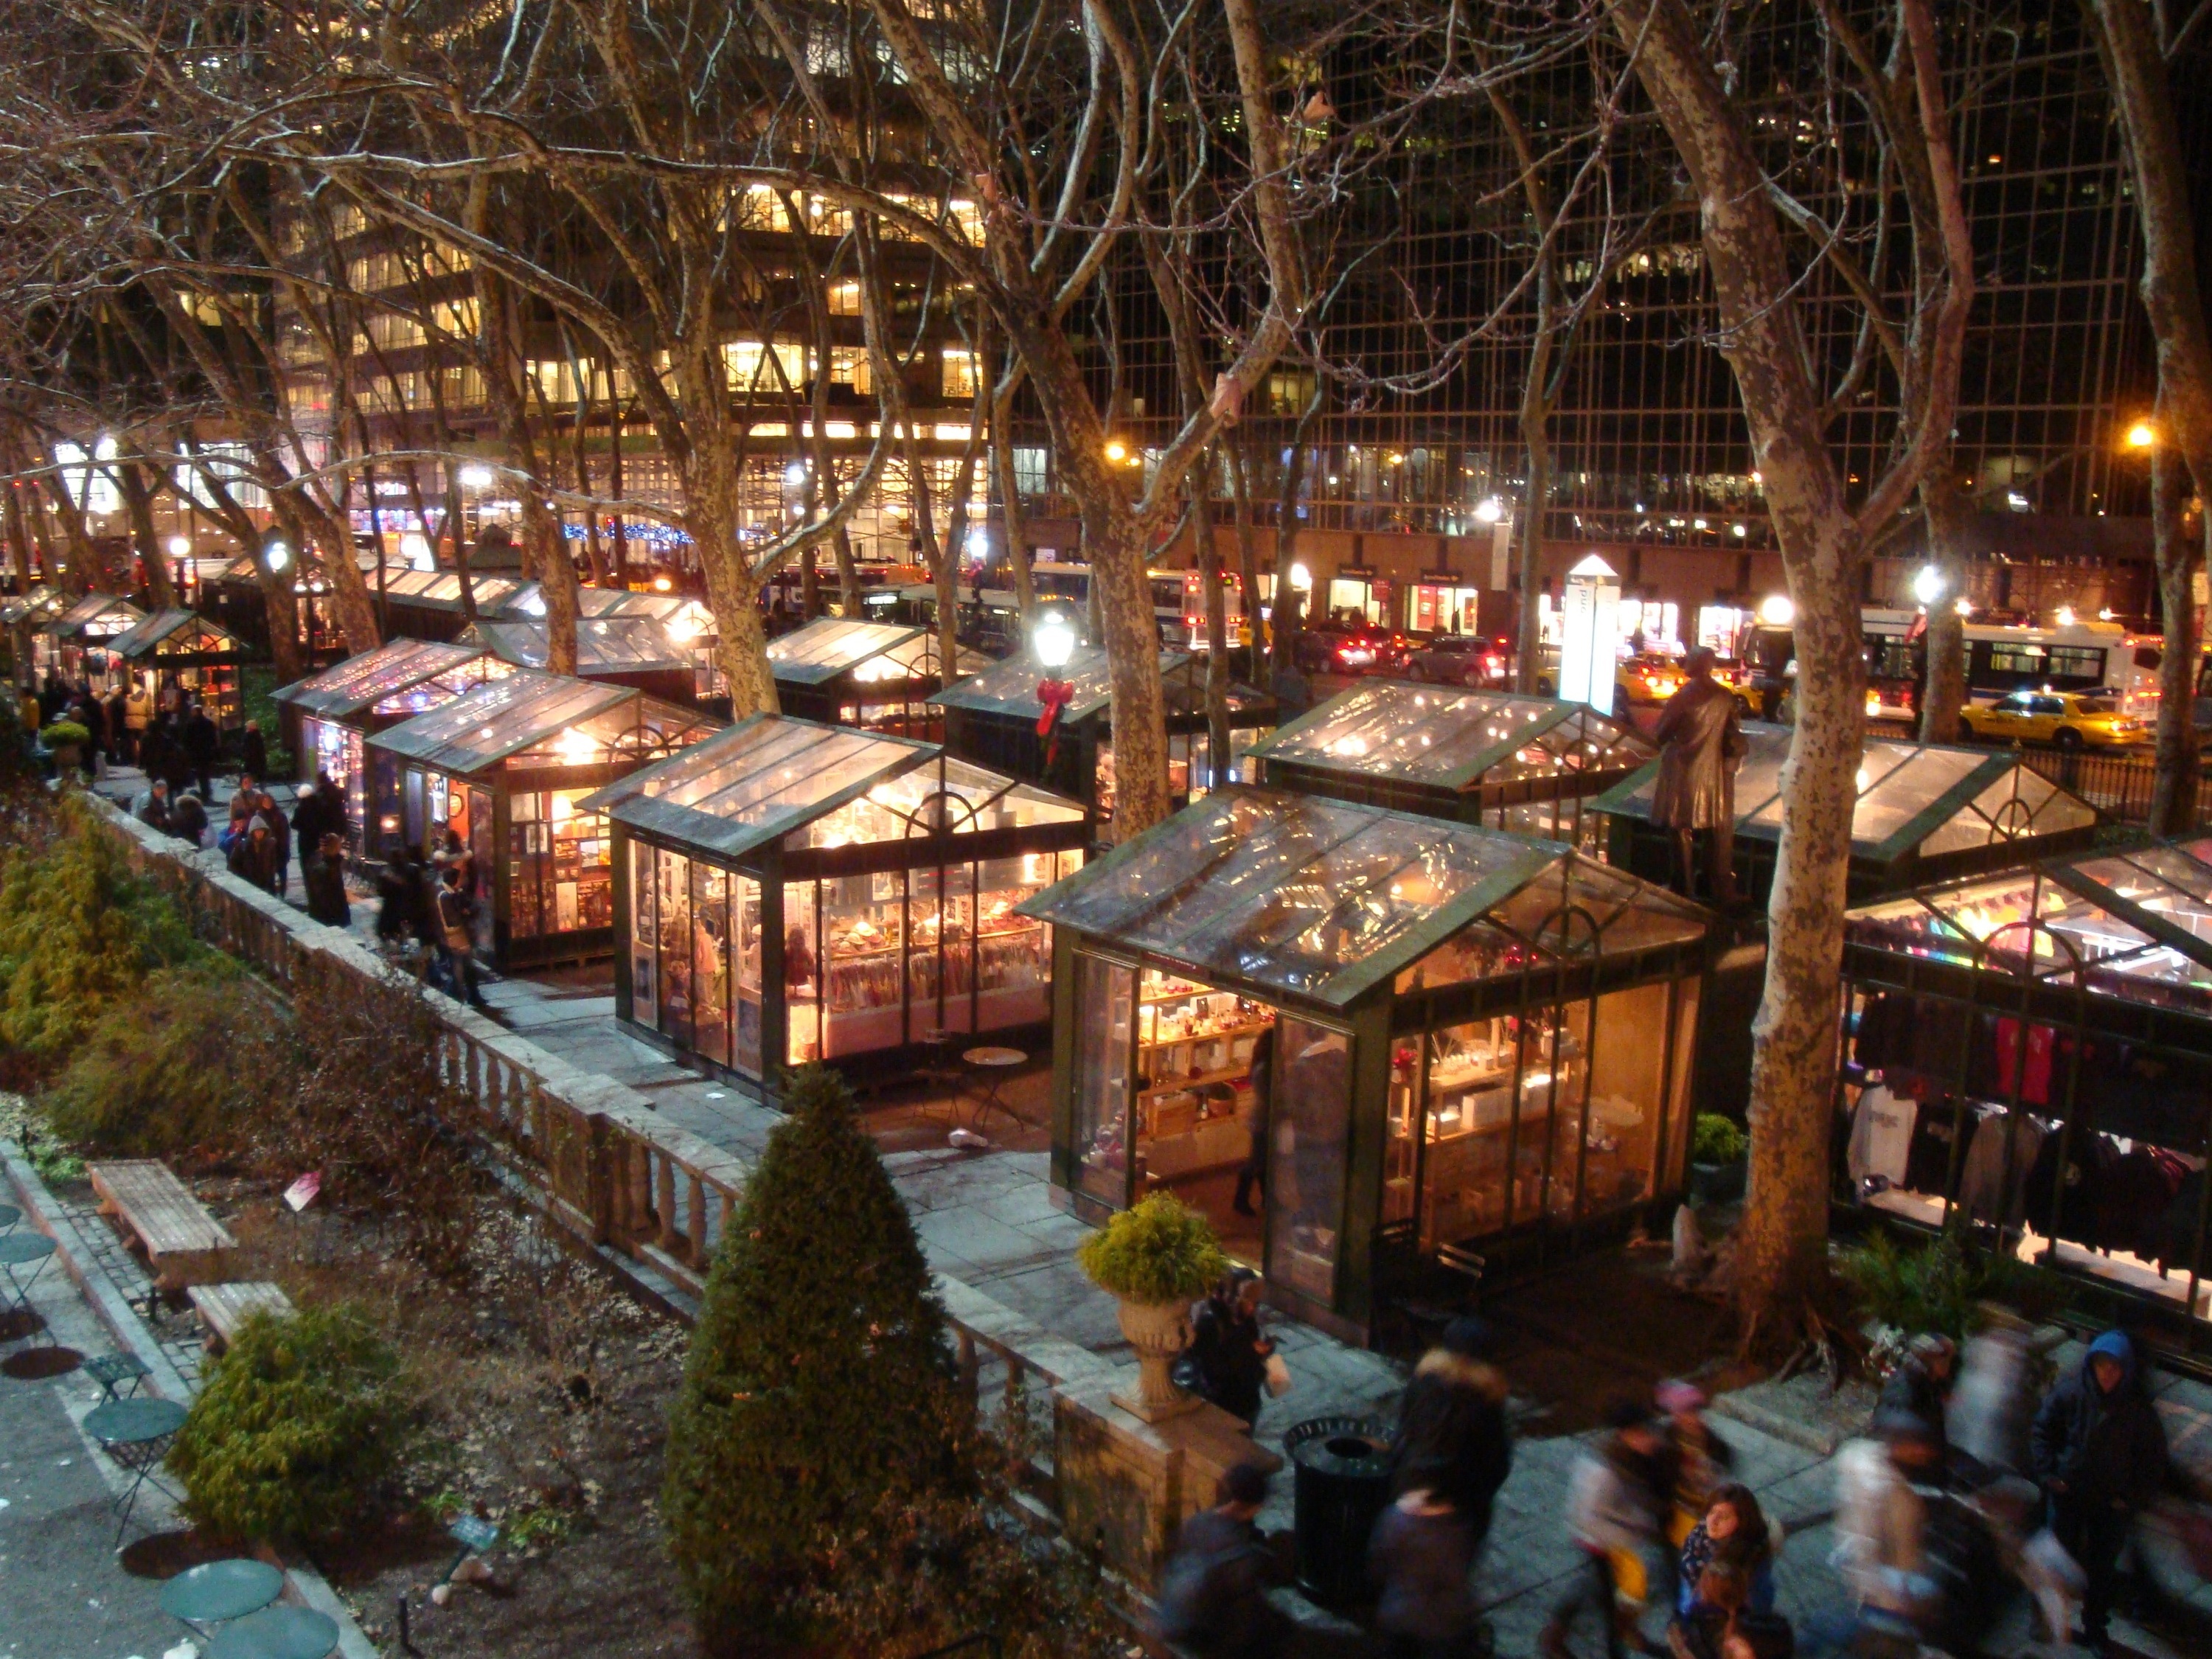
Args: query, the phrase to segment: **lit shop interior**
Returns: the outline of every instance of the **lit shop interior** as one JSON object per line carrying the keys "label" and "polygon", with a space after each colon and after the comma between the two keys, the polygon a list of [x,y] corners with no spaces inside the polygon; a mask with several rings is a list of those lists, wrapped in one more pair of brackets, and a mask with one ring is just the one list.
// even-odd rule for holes
{"label": "lit shop interior", "polygon": [[[696,700],[696,670],[691,648],[672,639],[662,623],[647,617],[579,617],[576,626],[576,678],[633,688],[672,702],[694,703]],[[550,655],[548,625],[544,621],[481,619],[461,630],[455,643],[480,647],[510,666],[546,669]]]}
{"label": "lit shop interior", "polygon": [[143,622],[147,613],[129,601],[109,594],[89,592],[36,627],[33,637],[34,673],[41,684],[48,675],[57,673],[70,683],[85,678],[92,668],[87,653],[104,651],[110,642]]}
{"label": "lit shop interior", "polygon": [[1585,808],[1586,799],[1655,762],[1656,749],[1626,723],[1582,703],[1512,694],[1369,680],[1356,684],[1257,742],[1251,751],[1268,786],[1455,820],[1595,848],[1597,826]]}
{"label": "lit shop interior", "polygon": [[2129,1300],[2197,1352],[2212,1347],[2205,1205],[2208,1115],[2212,1115],[2212,840],[2152,843],[1928,888],[1850,913],[1844,952],[1846,1050],[1836,1127],[1850,1203],[1933,1229],[1960,1220],[2017,1254]]}
{"label": "lit shop interior", "polygon": [[943,685],[936,632],[925,627],[824,617],[768,641],[767,656],[781,711],[794,717],[921,738],[938,737],[939,720],[928,701]]}
{"label": "lit shop interior", "polygon": [[239,728],[244,719],[240,674],[248,655],[245,644],[222,627],[187,609],[168,609],[155,612],[107,643],[106,673],[94,677],[111,687],[132,679],[149,684],[157,693],[173,689],[199,702],[210,718],[225,732]]}
{"label": "lit shop interior", "polygon": [[[1109,666],[1103,648],[1074,645],[1071,637],[1061,661],[1048,665],[1033,645],[947,688],[930,700],[944,712],[945,744],[952,752],[1080,801],[1102,820],[1111,817],[1115,786]],[[1204,657],[1168,651],[1160,659],[1171,798],[1178,805],[1202,795],[1216,782],[1209,759]],[[1250,686],[1233,681],[1229,690],[1233,779],[1250,781],[1249,747],[1274,726],[1275,701]],[[1038,688],[1047,681],[1068,688],[1048,735],[1038,731],[1044,711]]]}
{"label": "lit shop interior", "polygon": [[31,641],[33,630],[68,607],[68,598],[58,590],[42,584],[31,587],[27,592],[0,599],[0,627],[8,635],[14,675],[18,684],[27,684],[34,671],[34,654]]}
{"label": "lit shop interior", "polygon": [[634,690],[520,669],[471,690],[445,706],[370,736],[365,744],[381,857],[401,843],[435,849],[454,836],[472,853],[478,886],[479,949],[492,965],[507,968],[605,955],[613,944],[612,860],[605,821],[579,804],[592,792],[703,737],[714,726],[690,708],[652,699]]}
{"label": "lit shop interior", "polygon": [[[1869,738],[1857,775],[1847,892],[1855,903],[1952,877],[2008,867],[2089,847],[2094,837],[2099,815],[2087,802],[2026,766],[2016,750],[1929,746]],[[1735,781],[1734,875],[1745,896],[1763,908],[1771,892],[1783,820],[1782,775],[1793,734],[1785,727],[1746,723],[1747,753]],[[1656,762],[1593,802],[1610,862],[1647,879],[1673,884],[1680,879],[1673,834],[1649,821],[1659,771]]]}
{"label": "lit shop interior", "polygon": [[[1052,1183],[1094,1219],[1157,1190],[1171,1190],[1207,1215],[1232,1255],[1263,1272],[1271,1300],[1357,1340],[1440,1276],[1511,1274],[1618,1240],[1681,1192],[1709,916],[1697,907],[1560,846],[1471,825],[1276,790],[1235,788],[1209,796],[1022,907],[1056,929]],[[1233,1199],[1252,1141],[1254,1054],[1269,1047],[1270,1111],[1255,1218],[1237,1213]]]}
{"label": "lit shop interior", "polygon": [[616,1011],[628,1030],[672,1052],[775,1087],[781,1062],[866,1060],[957,1034],[1041,1027],[1049,1016],[1050,929],[1017,913],[1017,905],[1081,866],[1090,828],[1079,806],[953,758],[934,744],[778,715],[757,714],[592,796],[583,806],[612,823],[618,925],[628,945],[617,957]]}
{"label": "lit shop interior", "polygon": [[370,845],[367,778],[363,747],[367,737],[448,703],[485,680],[505,678],[512,670],[478,647],[397,638],[276,691],[285,743],[297,759],[301,782],[326,773],[345,793],[353,854],[358,854]]}

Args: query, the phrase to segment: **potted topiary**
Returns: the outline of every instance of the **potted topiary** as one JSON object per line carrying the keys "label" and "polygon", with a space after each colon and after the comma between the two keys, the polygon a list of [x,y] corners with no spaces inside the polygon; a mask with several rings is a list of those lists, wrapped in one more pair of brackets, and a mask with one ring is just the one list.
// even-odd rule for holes
{"label": "potted topiary", "polygon": [[65,773],[80,766],[84,745],[90,741],[90,731],[83,725],[75,721],[61,720],[46,726],[40,735],[41,740],[60,770]]}
{"label": "potted topiary", "polygon": [[1746,1188],[1747,1138],[1743,1129],[1729,1118],[1717,1114],[1700,1113],[1695,1118],[1691,1158],[1691,1188],[1692,1198],[1702,1203],[1719,1203],[1741,1196]]}
{"label": "potted topiary", "polygon": [[1112,1396],[1114,1402],[1147,1421],[1157,1421],[1196,1406],[1170,1379],[1170,1366],[1189,1343],[1189,1308],[1226,1269],[1227,1261],[1207,1220],[1166,1193],[1156,1193],[1110,1220],[1079,1249],[1079,1264],[1091,1280],[1117,1298],[1120,1328],[1139,1354],[1139,1376],[1137,1397]]}

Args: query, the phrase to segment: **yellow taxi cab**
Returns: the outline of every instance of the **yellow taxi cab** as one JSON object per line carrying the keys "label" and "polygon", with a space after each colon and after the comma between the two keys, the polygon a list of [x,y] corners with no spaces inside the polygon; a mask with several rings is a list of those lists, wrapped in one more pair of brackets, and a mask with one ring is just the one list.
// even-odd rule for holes
{"label": "yellow taxi cab", "polygon": [[1678,662],[1661,655],[1646,653],[1623,659],[1616,668],[1616,694],[1630,705],[1653,705],[1665,702],[1685,682],[1686,677]]}
{"label": "yellow taxi cab", "polygon": [[1973,736],[1984,741],[2047,744],[2062,750],[2131,747],[2150,740],[2151,723],[2124,712],[2119,699],[2114,695],[2059,692],[2048,690],[2014,690],[1991,704],[1968,706],[1961,715]]}

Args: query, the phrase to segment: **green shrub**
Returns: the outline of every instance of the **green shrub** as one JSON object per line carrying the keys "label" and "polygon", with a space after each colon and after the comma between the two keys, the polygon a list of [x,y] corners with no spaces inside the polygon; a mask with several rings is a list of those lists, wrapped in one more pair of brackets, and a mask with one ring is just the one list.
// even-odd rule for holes
{"label": "green shrub", "polygon": [[63,720],[47,726],[41,733],[42,739],[51,750],[70,745],[82,746],[90,742],[91,734],[88,727],[79,722]]}
{"label": "green shrub", "polygon": [[668,1438],[663,1504],[669,1540],[706,1651],[729,1654],[806,1639],[803,1599],[834,1566],[837,1532],[907,1492],[954,1492],[973,1485],[973,1403],[959,1384],[927,1267],[906,1211],[854,1115],[843,1079],[818,1065],[799,1071],[788,1094],[789,1118],[777,1127],[721,1242],[705,1292]]}
{"label": "green shrub", "polygon": [[1227,1261],[1206,1218],[1166,1193],[1156,1193],[1112,1218],[1079,1248],[1078,1262],[1092,1281],[1115,1296],[1139,1303],[1160,1304],[1192,1301],[1206,1291],[1227,1268]]}
{"label": "green shrub", "polygon": [[2061,1280],[2012,1257],[1967,1247],[1955,1228],[1922,1245],[1900,1247],[1887,1231],[1875,1231],[1864,1243],[1838,1251],[1835,1265],[1865,1316],[1911,1334],[1935,1332],[1961,1340],[1983,1323],[1982,1304],[1990,1301],[2009,1306],[2027,1318],[2039,1318],[2063,1304],[2068,1294]]}
{"label": "green shrub", "polygon": [[209,1376],[167,1456],[167,1466],[183,1482],[185,1515],[217,1536],[254,1543],[316,1540],[359,1525],[365,1498],[398,1462],[408,1419],[397,1356],[358,1310],[334,1305],[283,1316],[256,1315],[245,1322]]}
{"label": "green shrub", "polygon": [[131,872],[118,843],[95,825],[82,802],[65,799],[58,807],[63,833],[39,854],[13,853],[0,867],[0,1046],[14,1047],[42,1066],[58,1060],[81,1042],[105,1007],[140,991],[149,975],[199,953],[183,914],[150,884]]}
{"label": "green shrub", "polygon": [[1742,1128],[1731,1119],[1717,1114],[1700,1113],[1695,1117],[1692,1155],[1693,1162],[1708,1164],[1729,1164],[1742,1159],[1747,1152],[1748,1139]]}
{"label": "green shrub", "polygon": [[288,1022],[231,960],[210,953],[186,964],[157,971],[137,994],[106,1006],[40,1099],[40,1104],[55,1133],[104,1155],[156,1158],[200,1146],[240,1146],[266,1120],[267,1110],[293,1074]]}

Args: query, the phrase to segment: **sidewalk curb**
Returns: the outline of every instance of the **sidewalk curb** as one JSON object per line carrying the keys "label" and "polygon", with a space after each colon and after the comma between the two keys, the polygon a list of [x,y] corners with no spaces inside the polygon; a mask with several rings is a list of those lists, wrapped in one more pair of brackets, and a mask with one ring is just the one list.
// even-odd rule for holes
{"label": "sidewalk curb", "polygon": [[1727,1417],[1826,1459],[1833,1458],[1843,1443],[1841,1437],[1827,1435],[1785,1415],[1741,1398],[1738,1394],[1723,1394],[1711,1400],[1710,1410],[1717,1414]]}
{"label": "sidewalk curb", "polygon": [[[26,1219],[55,1242],[58,1260],[118,1345],[149,1366],[148,1383],[161,1396],[188,1404],[193,1393],[121,1291],[100,1267],[75,1224],[64,1214],[34,1170],[13,1150],[0,1145],[0,1158]],[[332,1619],[339,1629],[337,1653],[345,1659],[380,1659],[381,1650],[363,1633],[336,1592],[313,1566],[298,1561],[282,1563],[302,1603]]]}

